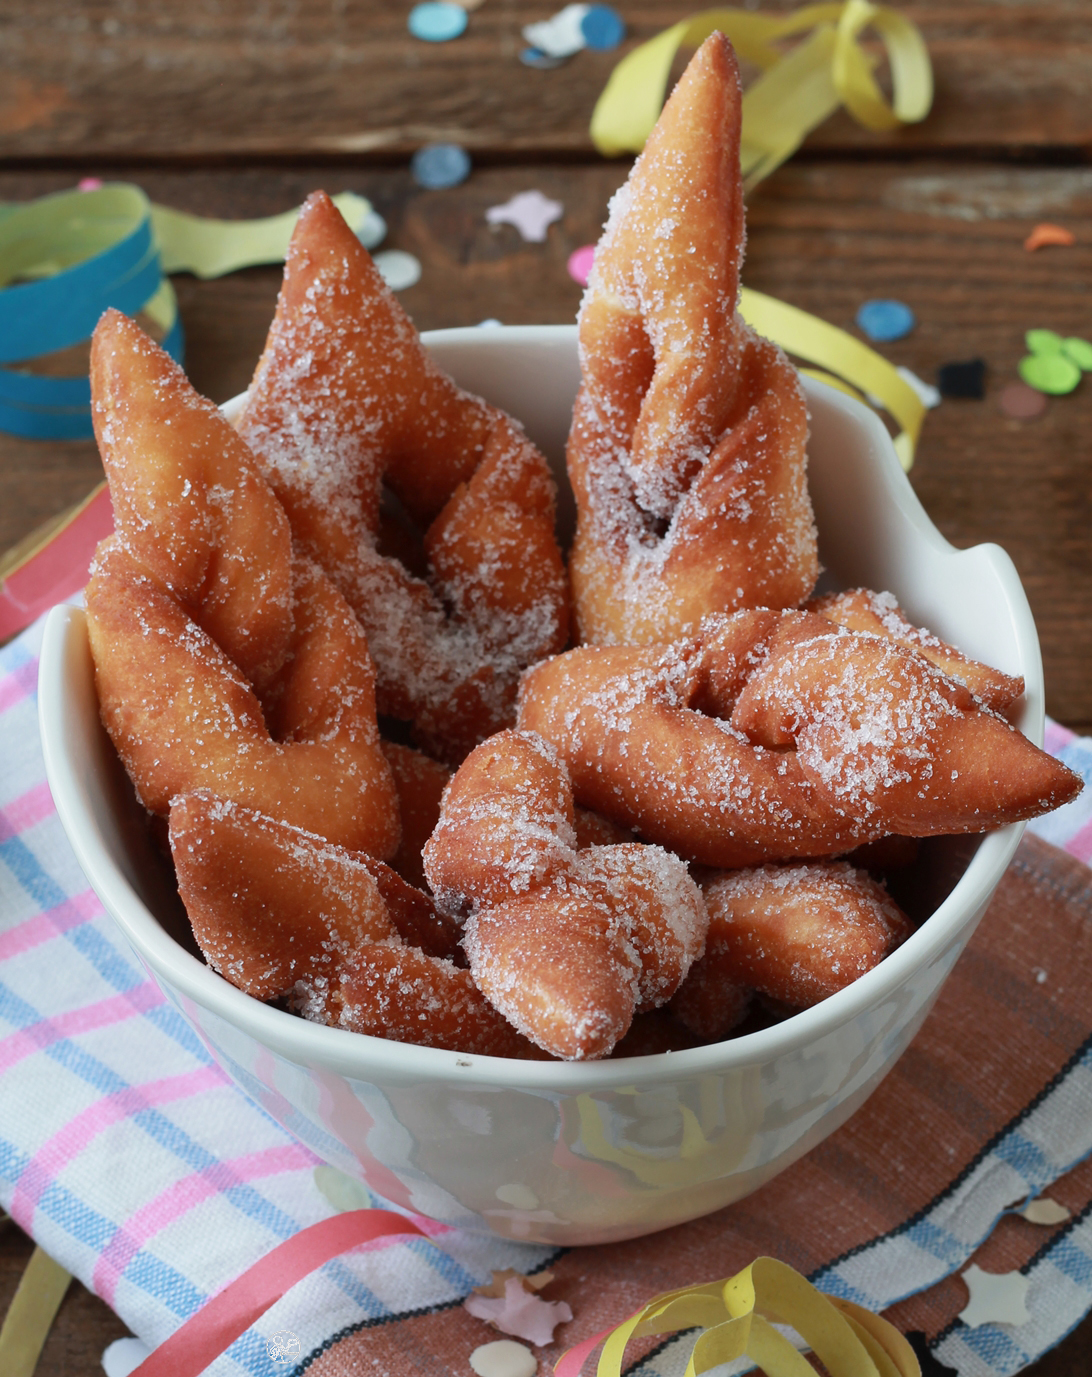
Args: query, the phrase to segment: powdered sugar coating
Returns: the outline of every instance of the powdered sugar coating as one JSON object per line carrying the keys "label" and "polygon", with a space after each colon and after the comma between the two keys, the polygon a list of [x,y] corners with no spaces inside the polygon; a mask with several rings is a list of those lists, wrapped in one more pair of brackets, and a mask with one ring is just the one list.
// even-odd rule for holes
{"label": "powdered sugar coating", "polygon": [[[812,1005],[843,988],[871,969],[903,941],[912,931],[909,921],[880,883],[842,861],[801,865],[765,866],[721,875],[706,882],[702,887],[711,919],[705,964],[694,972],[697,984],[717,978],[756,989],[776,1000],[795,1007]],[[678,1007],[684,1018],[687,1001],[685,989]]]}
{"label": "powdered sugar coating", "polygon": [[[476,741],[512,719],[516,684],[522,667],[564,645],[568,630],[567,582],[553,532],[554,488],[545,461],[516,423],[480,399],[463,392],[435,366],[401,308],[328,198],[316,193],[304,207],[290,248],[277,313],[239,425],[288,513],[294,535],[326,569],[364,625],[377,668],[380,711],[413,722],[418,738],[431,752],[456,763]],[[429,581],[415,577],[381,548],[381,497],[384,480],[423,530]]]}
{"label": "powdered sugar coating", "polygon": [[467,917],[464,945],[476,983],[517,1028],[551,1053],[571,1059],[606,1055],[630,1025],[635,1009],[657,1007],[669,998],[703,947],[706,922],[700,896],[682,860],[659,848],[629,842],[577,850],[571,786],[553,746],[531,733],[506,731],[479,745],[456,774],[446,795],[439,825],[425,849],[425,870],[441,905]]}
{"label": "powdered sugar coating", "polygon": [[806,407],[795,371],[774,345],[755,336],[738,315],[739,276],[745,238],[739,164],[739,81],[729,43],[716,33],[701,48],[676,87],[627,184],[615,196],[580,311],[581,386],[568,447],[569,471],[578,507],[578,526],[570,563],[579,635],[587,643],[613,644],[666,640],[711,612],[751,606],[792,606],[809,594],[817,573],[816,534],[806,482]]}

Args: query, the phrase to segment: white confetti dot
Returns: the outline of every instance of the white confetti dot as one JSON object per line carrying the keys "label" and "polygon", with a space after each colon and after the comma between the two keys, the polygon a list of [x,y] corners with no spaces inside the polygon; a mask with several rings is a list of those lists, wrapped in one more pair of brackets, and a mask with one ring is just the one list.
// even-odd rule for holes
{"label": "white confetti dot", "polygon": [[420,262],[414,255],[400,250],[386,250],[374,255],[374,261],[376,266],[387,285],[394,291],[405,290],[417,283],[420,279],[422,271]]}
{"label": "white confetti dot", "polygon": [[479,1377],[535,1377],[538,1365],[533,1353],[523,1345],[510,1340],[501,1340],[479,1346],[470,1355],[470,1366]]}

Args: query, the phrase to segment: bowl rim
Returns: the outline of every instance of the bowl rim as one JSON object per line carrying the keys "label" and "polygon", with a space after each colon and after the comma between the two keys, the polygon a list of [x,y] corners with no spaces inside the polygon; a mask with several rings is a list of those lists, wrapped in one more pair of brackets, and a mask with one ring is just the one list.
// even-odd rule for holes
{"label": "bowl rim", "polygon": [[[891,997],[913,972],[937,961],[989,898],[1015,851],[1025,825],[1022,821],[985,834],[955,887],[904,944],[873,969],[836,994],[769,1027],[693,1048],[641,1056],[582,1062],[530,1061],[429,1048],[308,1022],[246,995],[174,941],[139,897],[103,843],[64,741],[77,730],[70,669],[85,655],[85,673],[91,660],[83,611],[65,603],[49,612],[43,636],[39,674],[39,724],[47,777],[64,831],[92,888],[165,992],[197,1004],[296,1064],[334,1069],[353,1079],[470,1079],[479,1086],[572,1095],[640,1082],[659,1082],[734,1071],[798,1052]],[[845,412],[878,443],[885,487],[906,519],[937,548],[954,555],[985,555],[1001,585],[1015,620],[1029,622],[1016,628],[1023,652],[1038,662],[1038,644],[1025,595],[1012,561],[999,546],[986,544],[959,551],[933,525],[909,483],[885,427],[868,407],[818,380],[802,376],[805,393]],[[563,345],[576,335],[575,325],[468,327],[422,333],[425,345],[555,340]],[[229,419],[241,409],[245,392],[222,405]],[[1041,683],[1030,726],[1041,735]],[[1041,676],[1041,662],[1027,664]]]}

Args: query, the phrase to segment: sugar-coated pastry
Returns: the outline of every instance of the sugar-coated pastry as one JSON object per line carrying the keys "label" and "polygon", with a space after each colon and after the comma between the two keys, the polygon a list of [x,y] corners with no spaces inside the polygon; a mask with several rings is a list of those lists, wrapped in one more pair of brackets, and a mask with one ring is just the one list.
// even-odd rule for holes
{"label": "sugar-coated pastry", "polygon": [[335,971],[362,943],[389,939],[396,933],[373,873],[360,853],[353,853],[238,804],[206,794],[186,794],[174,798],[169,814],[170,840],[179,889],[198,944],[212,968],[253,997],[264,1000],[287,994],[304,974]]}
{"label": "sugar-coated pastry", "polygon": [[730,721],[754,745],[770,749],[792,748],[803,772],[828,807],[846,810],[862,822],[862,831],[924,836],[985,831],[1047,812],[1074,797],[1081,787],[1079,776],[1035,746],[1005,720],[980,706],[968,688],[946,675],[920,653],[886,637],[841,630],[775,646],[749,678],[732,709]]}
{"label": "sugar-coated pastry", "polygon": [[260,695],[286,662],[293,633],[291,539],[287,517],[246,446],[211,402],[194,391],[182,369],[127,316],[109,309],[99,321],[92,339],[90,366],[93,423],[109,486],[117,533],[129,552],[238,666]]}
{"label": "sugar-coated pastry", "polygon": [[[672,1011],[695,1032],[706,1037],[723,1036],[734,1020],[740,991],[750,988],[791,1007],[807,1007],[827,998],[872,969],[911,934],[911,923],[879,883],[844,862],[821,862],[802,865],[771,865],[721,874],[702,884],[710,921],[706,952],[672,1002]],[[723,1001],[725,1028],[718,1028],[718,994]]]}
{"label": "sugar-coated pastry", "polygon": [[1002,713],[1024,693],[1024,685],[1022,677],[1008,675],[972,659],[926,630],[909,622],[892,593],[858,589],[827,595],[807,603],[807,609],[850,629],[884,636],[924,656],[946,674],[966,686],[984,706]]}
{"label": "sugar-coated pastry", "polygon": [[583,647],[544,662],[525,673],[520,698],[519,726],[554,742],[569,770],[576,799],[691,860],[722,868],[738,868],[770,860],[838,854],[891,833],[915,836],[981,831],[1050,810],[1079,792],[1080,779],[999,718],[978,706],[970,692],[912,649],[876,635],[848,631],[811,612],[752,610],[705,620],[697,634],[660,647]]}
{"label": "sugar-coated pastry", "polygon": [[464,944],[476,984],[518,1029],[550,1053],[570,1060],[605,1056],[625,1033],[636,1010],[658,1007],[669,999],[703,948],[705,920],[699,893],[681,860],[659,848],[630,842],[578,850],[571,786],[553,748],[531,733],[506,730],[480,744],[457,771],[446,794],[440,821],[424,852],[425,870],[441,907],[467,917]]}
{"label": "sugar-coated pastry", "polygon": [[[328,572],[362,621],[377,666],[379,711],[413,723],[417,740],[432,754],[456,764],[477,741],[512,720],[519,670],[565,645],[568,632],[568,585],[554,533],[554,485],[544,459],[512,418],[460,389],[437,368],[367,253],[323,192],[305,202],[289,249],[277,312],[238,425],[288,514],[294,536]],[[384,483],[422,532],[430,579],[423,581],[379,548]]]}
{"label": "sugar-coated pastry", "polygon": [[204,790],[247,806],[350,848],[382,857],[395,853],[400,833],[396,794],[376,728],[371,664],[363,634],[344,601],[318,569],[303,560],[294,564],[294,626],[285,668],[268,690],[276,709],[265,715],[252,686],[222,649],[188,615],[177,599],[161,588],[115,537],[100,545],[85,596],[100,715],[146,809],[163,817],[175,796]]}
{"label": "sugar-coated pastry", "polygon": [[363,944],[333,975],[320,974],[298,980],[290,998],[291,1006],[305,1018],[357,1033],[465,1053],[542,1060],[543,1052],[525,1038],[479,993],[468,970],[392,940],[386,943]]}
{"label": "sugar-coated pastry", "polygon": [[471,1053],[524,1057],[540,1055],[483,999],[466,971],[451,963],[455,934],[451,924],[424,895],[412,890],[389,866],[237,805],[205,794],[176,798],[170,813],[170,839],[180,888],[198,943],[212,967],[256,999],[286,996],[309,1018],[373,1035]]}
{"label": "sugar-coated pastry", "polygon": [[286,517],[246,447],[213,405],[195,393],[181,369],[128,318],[109,311],[96,329],[92,350],[92,398],[96,430],[116,505],[117,534],[99,547],[86,600],[101,716],[146,808],[163,817],[173,796],[204,789],[350,846],[382,857],[394,853],[400,828],[394,783],[379,744],[372,665],[363,632],[341,595],[313,562],[294,555]]}
{"label": "sugar-coated pastry", "polygon": [[443,793],[453,773],[447,766],[417,750],[401,744],[383,740],[382,748],[389,764],[398,794],[402,831],[402,838],[398,850],[390,860],[391,867],[417,890],[427,888],[421,856],[422,850],[438,821]]}
{"label": "sugar-coated pastry", "polygon": [[791,607],[809,595],[818,573],[816,535],[806,480],[807,409],[796,373],[778,347],[751,332],[737,311],[745,232],[739,163],[740,89],[736,59],[725,36],[716,32],[705,41],[678,82],[627,182],[613,200],[579,315],[581,380],[568,447],[568,466],[579,514],[570,566],[579,639],[585,643],[626,644],[669,641],[709,613],[761,606]]}

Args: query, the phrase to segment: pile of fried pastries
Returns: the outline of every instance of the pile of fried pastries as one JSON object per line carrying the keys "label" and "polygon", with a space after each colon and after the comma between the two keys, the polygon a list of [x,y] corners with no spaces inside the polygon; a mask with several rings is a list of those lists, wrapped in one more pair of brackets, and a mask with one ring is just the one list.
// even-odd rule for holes
{"label": "pile of fried pastries", "polygon": [[691,1046],[822,1001],[876,966],[914,929],[882,879],[913,859],[920,838],[987,831],[1071,800],[1080,781],[1008,724],[1023,682],[973,661],[907,620],[891,594],[861,589],[812,598],[819,570],[806,470],[807,410],[796,372],[779,349],[747,328],[736,309],[745,232],[739,168],[740,85],[731,45],[716,33],[697,52],[612,208],[578,318],[582,371],[566,459],[579,517],[570,551],[558,548],[553,477],[517,420],[459,388],[437,368],[367,254],[323,193],[301,210],[267,344],[235,424],[193,390],[182,371],[124,315],[109,311],[94,333],[91,372],[95,429],[112,493],[117,532],[98,548],[85,600],[102,720],[172,859],[196,941],[210,966],[249,995],[333,1027],[473,1054],[582,1059]]}

